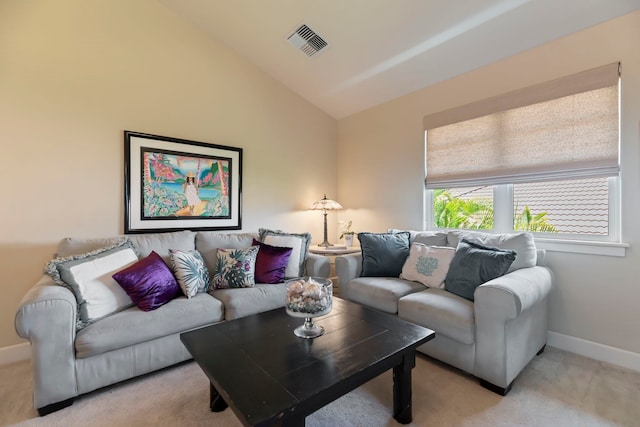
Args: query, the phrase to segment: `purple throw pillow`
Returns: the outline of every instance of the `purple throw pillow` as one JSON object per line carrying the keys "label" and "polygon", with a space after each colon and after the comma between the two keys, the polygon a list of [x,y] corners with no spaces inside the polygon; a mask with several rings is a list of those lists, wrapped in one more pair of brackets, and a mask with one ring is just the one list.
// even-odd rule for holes
{"label": "purple throw pillow", "polygon": [[252,245],[258,245],[260,248],[257,255],[255,273],[255,281],[258,283],[274,284],[284,282],[285,273],[289,258],[292,252],[293,248],[287,247],[281,247],[269,245],[254,239]]}
{"label": "purple throw pillow", "polygon": [[179,295],[181,290],[171,270],[160,256],[154,250],[147,257],[142,259],[134,264],[118,272],[112,276],[119,284],[129,296],[135,305],[143,311],[151,311],[165,304]]}

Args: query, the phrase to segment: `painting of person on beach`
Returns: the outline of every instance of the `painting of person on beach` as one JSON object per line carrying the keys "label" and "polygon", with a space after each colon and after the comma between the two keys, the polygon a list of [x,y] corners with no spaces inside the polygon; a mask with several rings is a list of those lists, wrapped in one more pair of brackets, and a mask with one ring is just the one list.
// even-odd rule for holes
{"label": "painting of person on beach", "polygon": [[195,156],[191,154],[153,149],[143,150],[143,194],[143,217],[147,219],[182,217],[202,218],[211,219],[230,218],[229,181],[231,163],[230,159],[210,156]]}

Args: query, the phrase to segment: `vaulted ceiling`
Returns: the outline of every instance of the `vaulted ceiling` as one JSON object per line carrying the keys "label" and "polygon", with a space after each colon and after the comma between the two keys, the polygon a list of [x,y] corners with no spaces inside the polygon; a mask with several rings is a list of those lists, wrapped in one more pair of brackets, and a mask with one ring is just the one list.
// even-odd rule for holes
{"label": "vaulted ceiling", "polygon": [[[417,90],[640,8],[640,0],[158,0],[172,11],[188,20],[333,117],[339,119]],[[287,38],[302,24],[307,25],[329,44],[326,48],[310,57],[292,45]]]}

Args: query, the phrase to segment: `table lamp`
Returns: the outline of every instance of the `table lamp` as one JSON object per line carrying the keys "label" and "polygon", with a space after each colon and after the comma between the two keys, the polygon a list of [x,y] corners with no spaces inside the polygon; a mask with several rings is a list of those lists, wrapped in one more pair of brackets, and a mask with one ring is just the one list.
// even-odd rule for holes
{"label": "table lamp", "polygon": [[343,208],[339,203],[333,200],[327,198],[325,193],[324,198],[312,204],[311,210],[322,210],[324,217],[324,241],[317,246],[324,247],[329,247],[334,245],[328,242],[327,235],[327,210],[338,210]]}

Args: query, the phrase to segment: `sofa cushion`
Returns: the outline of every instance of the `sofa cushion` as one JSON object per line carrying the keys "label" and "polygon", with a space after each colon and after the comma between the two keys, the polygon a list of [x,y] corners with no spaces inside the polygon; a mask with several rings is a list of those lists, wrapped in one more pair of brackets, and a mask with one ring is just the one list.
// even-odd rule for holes
{"label": "sofa cushion", "polygon": [[191,231],[186,230],[167,233],[155,233],[132,235],[129,236],[137,250],[139,257],[147,257],[151,252],[155,252],[170,266],[170,249],[186,251],[190,251],[195,249],[195,239],[196,233]]}
{"label": "sofa cushion", "polygon": [[[133,244],[139,258],[147,257],[153,250],[163,258],[166,263],[170,263],[170,258],[169,249],[177,249],[187,251],[195,249],[195,232],[186,230],[182,231],[165,233],[154,233],[131,235],[126,236]],[[114,237],[86,239],[82,238],[65,238],[58,245],[57,252],[57,256],[62,257],[83,253],[107,246],[110,246],[122,240],[124,236]]]}
{"label": "sofa cushion", "polygon": [[148,256],[114,274],[113,277],[129,296],[135,305],[143,311],[152,311],[165,304],[180,295],[181,290],[171,270],[160,256],[153,250]]}
{"label": "sofa cushion", "polygon": [[475,343],[475,330],[474,307],[473,303],[442,289],[430,288],[420,292],[412,293],[401,298],[398,303],[398,317],[436,331],[436,336],[443,335],[461,343],[470,344]]}
{"label": "sofa cushion", "polygon": [[405,231],[410,233],[410,243],[416,242],[424,244],[428,246],[448,246],[447,237],[447,232],[427,231],[409,230],[389,229],[388,232],[392,233],[396,233]]}
{"label": "sofa cushion", "polygon": [[472,231],[449,231],[447,237],[449,246],[456,247],[461,239],[466,239],[469,241],[488,247],[492,247],[504,250],[512,250],[516,251],[516,258],[509,268],[508,272],[514,271],[521,268],[534,267],[537,262],[537,251],[534,239],[532,234],[527,232],[515,233],[495,234]]}
{"label": "sofa cushion", "polygon": [[224,304],[225,310],[225,320],[230,320],[274,309],[283,308],[285,304],[286,288],[286,283],[281,283],[277,284],[258,284],[254,287],[248,288],[222,289],[217,289],[209,292],[216,298],[220,300]]}
{"label": "sofa cushion", "polygon": [[215,274],[214,272],[212,283],[214,288],[218,289],[233,288],[243,288],[255,286],[255,267],[259,246],[252,246],[242,249],[217,249],[217,264]]}
{"label": "sofa cushion", "polygon": [[189,298],[200,292],[207,292],[209,287],[210,277],[208,270],[205,265],[202,257],[197,250],[189,251],[184,251],[171,249],[170,252],[171,263],[176,279],[182,290],[183,294]]}
{"label": "sofa cushion", "polygon": [[398,312],[398,299],[411,293],[424,290],[425,286],[420,283],[397,278],[383,277],[363,277],[354,279],[349,282],[349,299],[353,301],[385,312],[394,314]]}
{"label": "sofa cushion", "polygon": [[217,249],[240,249],[252,246],[252,240],[259,236],[254,233],[228,233],[228,234],[212,231],[199,231],[195,238],[195,248],[199,251],[202,256],[211,276],[215,273],[217,262]]}
{"label": "sofa cushion", "polygon": [[260,247],[256,260],[256,264],[255,279],[257,283],[274,284],[283,282],[285,277],[286,268],[293,249],[294,248],[274,246],[253,239],[252,244]]}
{"label": "sofa cushion", "polygon": [[259,240],[270,245],[282,247],[291,247],[292,251],[285,272],[285,278],[293,278],[305,275],[305,266],[308,255],[308,251],[311,241],[311,233],[288,233],[278,230],[272,230],[259,228]]}
{"label": "sofa cushion", "polygon": [[481,245],[462,239],[458,245],[445,280],[445,289],[450,292],[472,301],[474,300],[474,293],[476,288],[487,281],[492,280],[505,274],[515,259],[516,256],[515,251],[507,250],[502,250]]}
{"label": "sofa cushion", "polygon": [[361,277],[399,277],[403,266],[409,254],[409,244],[410,232],[384,233],[378,233],[360,232],[358,235],[362,252],[362,266]]}
{"label": "sofa cushion", "polygon": [[455,253],[455,249],[450,247],[434,246],[428,246],[421,243],[414,242],[411,246],[409,256],[405,262],[400,277],[407,280],[417,281],[429,287],[444,288],[444,281]]}
{"label": "sofa cushion", "polygon": [[132,243],[126,239],[121,239],[120,243],[77,255],[72,255],[62,258],[57,258],[48,262],[44,270],[57,284],[66,287],[73,292],[77,302],[77,321],[76,328],[80,329],[104,317],[131,306],[133,302],[127,294],[112,277],[112,274],[137,262],[138,258],[133,248]]}
{"label": "sofa cushion", "polygon": [[75,339],[76,358],[85,358],[132,345],[222,321],[224,317],[224,307],[222,303],[207,293],[199,293],[192,298],[179,297],[153,311],[145,312],[135,307],[114,314],[79,331]]}

